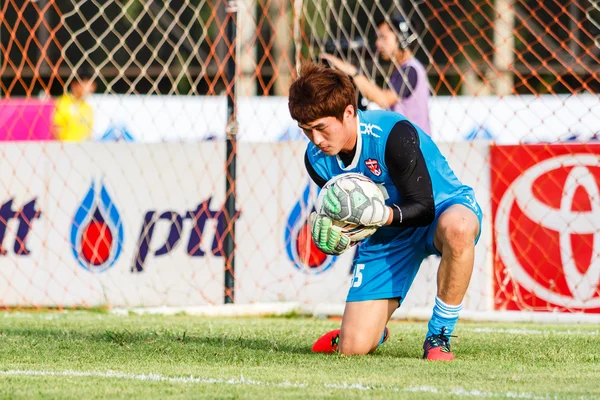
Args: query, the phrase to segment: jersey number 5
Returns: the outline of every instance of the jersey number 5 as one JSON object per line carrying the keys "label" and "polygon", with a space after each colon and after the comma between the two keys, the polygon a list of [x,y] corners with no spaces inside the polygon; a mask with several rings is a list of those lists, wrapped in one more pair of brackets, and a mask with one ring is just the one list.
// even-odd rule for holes
{"label": "jersey number 5", "polygon": [[352,287],[360,287],[363,278],[362,271],[365,267],[365,265],[363,264],[357,264],[354,270],[354,273],[352,283]]}

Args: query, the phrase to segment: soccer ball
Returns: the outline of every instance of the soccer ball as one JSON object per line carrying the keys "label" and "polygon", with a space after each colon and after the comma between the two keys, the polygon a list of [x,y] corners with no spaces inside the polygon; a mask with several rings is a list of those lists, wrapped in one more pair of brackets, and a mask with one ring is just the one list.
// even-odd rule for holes
{"label": "soccer ball", "polygon": [[[357,173],[345,173],[334,177],[325,184],[318,196],[315,208],[318,214],[325,215],[323,208],[323,202],[327,189],[336,183],[350,194],[350,199],[353,199],[352,192],[358,191],[369,198],[376,198],[385,204],[385,200],[379,187],[374,182],[364,175]],[[342,231],[351,239],[351,245],[355,245],[359,242],[367,238],[375,233],[378,227],[374,226],[364,226],[364,225],[338,221],[333,220],[333,224],[342,228]]]}

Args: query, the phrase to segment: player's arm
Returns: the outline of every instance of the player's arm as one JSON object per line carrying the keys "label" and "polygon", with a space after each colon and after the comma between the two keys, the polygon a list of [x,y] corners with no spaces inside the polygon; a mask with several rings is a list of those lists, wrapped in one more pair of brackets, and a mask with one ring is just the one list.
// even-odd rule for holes
{"label": "player's arm", "polygon": [[435,205],[431,178],[422,152],[421,152],[418,134],[415,128],[408,120],[398,122],[393,128],[386,143],[385,156],[385,161],[391,178],[403,201],[402,203],[391,206],[392,216],[388,220],[387,225],[407,227],[417,227],[429,225],[435,219]]}
{"label": "player's arm", "polygon": [[305,152],[304,161],[305,167],[310,177],[316,185],[317,184],[321,189],[325,185],[327,181],[319,175],[318,174],[310,163],[307,152]]}

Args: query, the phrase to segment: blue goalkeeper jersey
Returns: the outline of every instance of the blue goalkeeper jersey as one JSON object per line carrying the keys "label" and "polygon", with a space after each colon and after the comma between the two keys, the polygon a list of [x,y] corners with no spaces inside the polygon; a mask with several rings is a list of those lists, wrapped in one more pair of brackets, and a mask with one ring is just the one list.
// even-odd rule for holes
{"label": "blue goalkeeper jersey", "polygon": [[[472,210],[478,219],[481,228],[482,212],[475,199],[473,190],[459,181],[449,166],[446,160],[429,136],[398,113],[386,111],[359,111],[357,141],[353,158],[351,154],[343,154],[347,167],[339,156],[327,156],[310,142],[304,160],[309,174],[320,187],[333,177],[346,172],[352,172],[364,174],[380,186],[386,197],[386,204],[394,209],[403,209],[398,215],[392,215],[392,225],[382,227],[359,245],[353,263],[354,276],[346,301],[358,301],[384,299],[404,299],[415,277],[424,258],[432,254],[441,255],[435,244],[435,232],[439,216],[454,205],[462,205]],[[404,200],[397,188],[406,196]]]}
{"label": "blue goalkeeper jersey", "polygon": [[[360,173],[368,177],[381,187],[386,197],[386,205],[402,204],[403,200],[393,182],[386,165],[385,156],[386,144],[393,127],[399,122],[408,120],[402,115],[394,112],[376,110],[378,111],[358,111],[358,131],[355,155],[349,165],[345,167],[339,155],[328,156],[312,143],[308,144],[306,155],[308,161],[318,175],[327,181],[333,177],[346,172],[353,172]],[[462,184],[449,166],[447,161],[431,138],[418,127],[414,126],[419,138],[419,147],[424,159],[431,179],[434,201],[436,207],[447,199],[462,193],[466,190],[473,191],[470,187]]]}

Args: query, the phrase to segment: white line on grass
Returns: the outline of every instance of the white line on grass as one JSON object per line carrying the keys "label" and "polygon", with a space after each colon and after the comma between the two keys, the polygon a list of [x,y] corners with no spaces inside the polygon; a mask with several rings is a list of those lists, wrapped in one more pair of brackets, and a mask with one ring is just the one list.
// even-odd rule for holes
{"label": "white line on grass", "polygon": [[503,333],[521,335],[535,335],[544,334],[567,335],[587,335],[596,336],[600,335],[600,331],[571,330],[537,329],[513,328],[467,328],[469,327],[462,328],[461,326],[460,330],[481,333]]}
{"label": "white line on grass", "polygon": [[491,392],[474,389],[470,390],[462,388],[440,389],[429,386],[418,386],[400,387],[355,383],[357,384],[340,383],[317,385],[289,382],[264,382],[242,377],[238,379],[208,378],[189,376],[171,377],[158,374],[132,374],[109,371],[104,372],[96,371],[76,371],[72,370],[60,371],[30,370],[7,370],[0,372],[0,376],[46,376],[107,378],[173,383],[198,384],[216,384],[261,386],[303,388],[323,388],[345,390],[373,390],[397,392],[430,393],[446,396],[451,395],[466,397],[498,397],[518,399],[549,399],[556,398],[556,395],[545,395],[541,396],[524,392]]}

